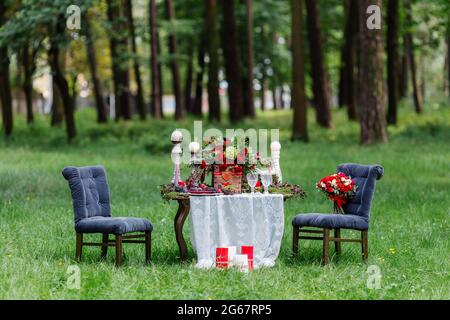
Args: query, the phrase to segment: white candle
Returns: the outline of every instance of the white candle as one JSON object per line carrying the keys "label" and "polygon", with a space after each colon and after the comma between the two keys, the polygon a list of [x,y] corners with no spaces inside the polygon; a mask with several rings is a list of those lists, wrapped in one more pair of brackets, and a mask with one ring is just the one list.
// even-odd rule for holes
{"label": "white candle", "polygon": [[234,264],[234,258],[237,252],[237,247],[235,246],[230,246],[232,247],[227,247],[228,249],[228,259],[230,266],[233,266]]}
{"label": "white candle", "polygon": [[192,154],[194,154],[198,153],[198,152],[200,148],[199,143],[194,141],[189,144],[189,149]]}
{"label": "white candle", "polygon": [[240,272],[249,272],[248,257],[246,254],[236,254],[234,257],[234,264]]}

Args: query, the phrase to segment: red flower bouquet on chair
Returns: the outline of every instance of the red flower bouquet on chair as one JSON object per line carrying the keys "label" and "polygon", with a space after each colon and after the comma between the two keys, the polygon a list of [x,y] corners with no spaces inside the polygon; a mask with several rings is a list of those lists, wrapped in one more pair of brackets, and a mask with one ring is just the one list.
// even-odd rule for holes
{"label": "red flower bouquet on chair", "polygon": [[324,192],[328,197],[334,204],[334,209],[335,213],[343,214],[344,212],[342,206],[350,199],[354,196],[356,192],[357,186],[354,181],[343,173],[339,172],[339,173],[324,177],[316,184],[316,188]]}

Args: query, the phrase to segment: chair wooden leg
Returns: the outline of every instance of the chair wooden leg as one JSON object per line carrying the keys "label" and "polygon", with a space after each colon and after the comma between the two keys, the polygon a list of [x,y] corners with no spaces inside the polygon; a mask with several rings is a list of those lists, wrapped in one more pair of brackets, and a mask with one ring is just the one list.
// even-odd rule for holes
{"label": "chair wooden leg", "polygon": [[299,233],[299,228],[297,227],[293,227],[293,255],[296,256],[298,255],[298,251]]}
{"label": "chair wooden leg", "polygon": [[324,228],[323,231],[323,261],[322,261],[324,265],[328,264],[329,260],[329,239],[330,229],[326,228]]}
{"label": "chair wooden leg", "polygon": [[[341,242],[337,241],[334,242],[335,246],[335,250],[337,255],[340,255],[341,253]],[[341,235],[341,231],[340,228],[336,228],[335,230],[334,228],[334,236],[336,239],[340,239]]]}
{"label": "chair wooden leg", "polygon": [[83,234],[81,233],[76,233],[76,258],[79,262],[81,259],[82,254],[83,238]]}
{"label": "chair wooden leg", "polygon": [[115,235],[116,243],[116,261],[115,263],[116,267],[120,267],[120,266],[122,263],[122,235],[118,234]]}
{"label": "chair wooden leg", "polygon": [[361,231],[361,242],[362,256],[364,261],[367,261],[368,257],[368,232],[367,230],[365,231]]}
{"label": "chair wooden leg", "polygon": [[109,235],[108,233],[104,233],[102,236],[102,241],[101,258],[104,259],[108,256],[107,255],[108,247]]}
{"label": "chair wooden leg", "polygon": [[151,231],[146,231],[145,234],[145,259],[146,263],[150,262],[151,258]]}

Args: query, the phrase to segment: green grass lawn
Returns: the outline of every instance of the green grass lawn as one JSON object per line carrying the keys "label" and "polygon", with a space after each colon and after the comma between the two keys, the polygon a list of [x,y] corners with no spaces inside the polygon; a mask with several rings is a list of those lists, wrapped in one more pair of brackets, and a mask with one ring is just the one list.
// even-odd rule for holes
{"label": "green grass lawn", "polygon": [[[29,129],[20,118],[10,141],[0,140],[0,299],[432,299],[450,299],[450,293],[450,163],[450,108],[444,107],[428,110],[421,117],[411,113],[412,107],[400,111],[398,127],[389,127],[390,142],[386,145],[359,146],[359,124],[347,122],[344,111],[334,112],[335,129],[329,130],[317,128],[311,119],[309,144],[289,142],[291,119],[289,111],[267,112],[254,121],[242,123],[238,127],[280,128],[282,148],[281,164],[284,180],[302,185],[308,193],[307,199],[287,201],[285,207],[285,234],[278,262],[274,268],[258,270],[246,275],[233,271],[224,272],[196,270],[192,248],[189,262],[181,266],[178,261],[178,248],[174,237],[173,222],[176,206],[160,199],[158,186],[169,181],[172,170],[169,137],[175,126],[192,129],[193,118],[177,124],[168,119],[161,122],[110,123],[104,126],[96,126],[93,112],[81,111],[77,113],[79,136],[72,145],[66,145],[64,128],[48,129],[48,118],[39,118],[35,125]],[[369,260],[367,264],[361,262],[359,245],[343,243],[343,255],[337,260],[333,254],[330,265],[321,266],[321,241],[300,242],[300,255],[296,258],[291,257],[292,235],[291,218],[299,212],[328,212],[332,206],[314,187],[316,180],[334,171],[336,165],[343,162],[378,163],[385,167],[385,177],[378,183],[372,210],[369,235]],[[100,248],[85,247],[81,264],[75,261],[75,236],[70,192],[60,170],[67,165],[82,166],[100,164],[106,167],[110,184],[113,215],[146,217],[154,223],[153,242],[153,263],[145,266],[143,245],[124,245],[125,257],[123,268],[114,268],[114,253],[112,248],[106,262],[100,262]],[[81,290],[67,288],[67,268],[75,263],[81,268]],[[381,289],[367,289],[367,268],[376,264],[382,272]],[[101,236],[91,236],[87,239],[99,240]],[[188,239],[189,226],[187,222],[185,232]]]}

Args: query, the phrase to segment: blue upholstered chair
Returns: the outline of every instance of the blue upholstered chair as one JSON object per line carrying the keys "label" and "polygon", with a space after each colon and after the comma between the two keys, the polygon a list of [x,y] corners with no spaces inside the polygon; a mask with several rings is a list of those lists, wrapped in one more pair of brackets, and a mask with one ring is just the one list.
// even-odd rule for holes
{"label": "blue upholstered chair", "polygon": [[[102,250],[102,258],[106,258],[108,246],[116,246],[116,266],[120,266],[122,261],[122,243],[145,243],[146,263],[151,259],[151,233],[153,229],[152,225],[148,220],[139,218],[130,218],[112,217],[111,214],[109,189],[105,169],[101,166],[93,166],[91,167],[65,167],[62,173],[64,177],[68,181],[72,196],[73,203],[76,237],[76,258],[81,260],[82,246],[101,246]],[[95,243],[83,242],[83,233],[99,233],[103,234],[102,243]],[[110,234],[115,235],[115,240],[108,239]],[[138,234],[125,235],[129,233],[136,233]]]}
{"label": "blue upholstered chair", "polygon": [[[368,234],[371,206],[376,183],[383,175],[384,169],[378,165],[341,164],[337,167],[337,172],[342,172],[353,179],[358,187],[355,196],[347,203],[343,207],[345,214],[320,214],[316,213],[300,214],[294,217],[292,222],[293,226],[293,251],[294,255],[298,255],[298,243],[299,239],[315,240],[323,240],[323,263],[327,264],[329,260],[329,241],[335,242],[335,249],[337,254],[341,254],[341,242],[354,242],[361,243],[362,255],[364,262],[368,257]],[[340,237],[340,229],[351,229],[361,231],[361,239],[345,239]],[[319,236],[301,235],[301,233],[319,234]],[[334,229],[334,237],[330,237],[330,230]],[[323,230],[311,229],[307,227],[313,227],[322,229]]]}

